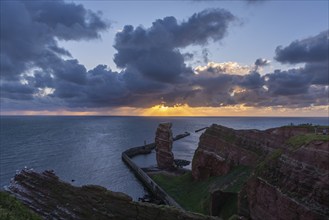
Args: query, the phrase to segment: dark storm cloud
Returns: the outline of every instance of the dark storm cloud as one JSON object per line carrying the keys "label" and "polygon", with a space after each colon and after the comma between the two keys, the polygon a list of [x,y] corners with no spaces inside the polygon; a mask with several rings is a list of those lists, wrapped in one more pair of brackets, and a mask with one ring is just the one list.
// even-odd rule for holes
{"label": "dark storm cloud", "polygon": [[270,62],[267,60],[262,58],[258,58],[255,62],[255,64],[254,62],[255,66],[260,66],[258,67],[265,66],[269,65]]}
{"label": "dark storm cloud", "polygon": [[9,82],[1,82],[1,98],[15,99],[20,100],[31,100],[33,99],[33,95],[35,91],[35,88],[25,84],[21,84],[20,82],[16,82],[13,81]]}
{"label": "dark storm cloud", "polygon": [[59,60],[61,61],[58,66],[53,66],[52,70],[55,74],[57,78],[57,79],[77,84],[82,84],[86,83],[86,69],[83,65],[79,64],[77,60],[65,60],[67,61]]}
{"label": "dark storm cloud", "polygon": [[312,63],[308,63],[306,64],[304,69],[304,73],[309,75],[312,76],[312,84],[319,85],[329,85],[329,60],[328,62]]}
{"label": "dark storm cloud", "polygon": [[266,2],[268,0],[247,0],[245,1],[249,4],[257,4]]}
{"label": "dark storm cloud", "polygon": [[[251,4],[256,4],[265,2],[268,0],[244,0],[246,3]],[[228,1],[226,0],[191,0],[194,2],[214,2],[214,1],[218,2],[223,1]]]}
{"label": "dark storm cloud", "polygon": [[202,53],[203,61],[206,65],[209,61],[208,54],[209,56],[209,50],[205,48],[202,50]]}
{"label": "dark storm cloud", "polygon": [[290,93],[294,88],[296,92],[299,91],[303,92],[312,85],[322,85],[324,86],[329,85],[329,70],[328,66],[329,60],[329,44],[328,31],[324,31],[317,35],[306,39],[293,41],[289,46],[285,47],[280,46],[276,50],[276,55],[275,59],[283,63],[305,63],[304,67],[298,70],[291,70],[283,74],[284,73],[277,74],[273,74],[273,76],[278,76],[283,79],[280,81],[285,81],[282,77],[287,77],[287,86],[289,86],[289,81],[295,85],[299,84],[298,88],[291,87],[286,89],[282,88],[282,92],[286,92],[286,90],[291,90]]}
{"label": "dark storm cloud", "polygon": [[180,23],[173,17],[166,17],[163,19],[159,19],[152,23],[151,27],[147,29],[140,27],[134,28],[133,26],[127,25],[124,27],[122,32],[117,33],[115,40],[114,48],[118,51],[115,55],[114,61],[120,68],[130,68],[134,69],[145,77],[152,80],[162,82],[178,82],[182,80],[182,77],[187,76],[192,74],[192,70],[184,64],[184,56],[178,49],[191,45],[203,45],[208,44],[209,40],[218,41],[222,39],[227,32],[228,25],[236,18],[229,12],[222,9],[209,9],[192,15],[188,20]]}
{"label": "dark storm cloud", "polygon": [[105,30],[108,26],[105,22],[101,20],[100,16],[92,11],[86,10],[83,6],[58,0],[59,1],[1,1],[1,29],[0,33],[1,43],[1,51],[0,55],[1,63],[1,78],[8,80],[18,80],[22,73],[34,67],[49,68],[49,64],[51,64],[53,60],[58,59],[62,56],[71,56],[68,51],[58,46],[56,39],[71,40],[77,40],[99,38],[99,31]]}
{"label": "dark storm cloud", "polygon": [[293,64],[298,63],[323,62],[328,62],[328,55],[329,57],[328,49],[328,45],[329,40],[328,35],[328,31],[324,31],[317,35],[316,36],[301,40],[297,40],[291,43],[289,46],[285,47],[280,46],[276,48],[276,55],[275,59],[280,62],[285,63],[289,63]]}
{"label": "dark storm cloud", "polygon": [[[175,94],[185,94],[184,102],[194,107],[206,106],[211,107],[219,107],[223,106],[239,104],[244,103],[252,98],[254,100],[258,98],[258,94],[255,98],[255,95],[249,97],[249,99],[243,100],[240,96],[242,95],[237,95],[236,91],[244,91],[242,94],[263,92],[262,86],[264,85],[264,78],[260,76],[260,74],[256,72],[251,72],[245,75],[238,75],[221,72],[222,73],[217,73],[211,77],[200,74],[193,77],[192,84],[184,89],[184,87],[180,88],[180,93]],[[181,99],[177,96],[176,102]],[[210,74],[214,74],[213,72]]]}
{"label": "dark storm cloud", "polygon": [[107,24],[100,18],[99,14],[89,10],[87,10],[81,5],[77,5],[73,3],[63,2],[65,1],[56,0],[58,1],[29,1],[23,2],[30,14],[33,21],[47,25],[47,29],[52,32],[52,34],[60,39],[67,40],[72,40],[91,39],[100,37],[99,32],[107,28]]}
{"label": "dark storm cloud", "polygon": [[[68,65],[73,65],[70,74],[66,74],[65,78],[58,78],[59,73],[54,81],[53,87],[55,90],[52,96],[59,98],[67,103],[71,107],[94,107],[113,106],[125,104],[125,100],[128,92],[122,79],[120,79],[121,75],[108,69],[106,65],[100,65],[91,70],[87,71],[83,66],[77,63],[77,61],[70,61]],[[67,76],[73,76],[74,74],[81,75],[81,77],[67,78]]]}
{"label": "dark storm cloud", "polygon": [[264,84],[264,78],[260,76],[260,74],[258,72],[254,71],[255,72],[250,72],[250,73],[241,77],[239,82],[238,83],[239,86],[250,89],[254,89],[261,88]]}
{"label": "dark storm cloud", "polygon": [[303,74],[303,69],[290,69],[292,70],[284,71],[280,71],[278,70],[271,74],[267,74],[268,80],[266,84],[268,88],[270,93],[274,95],[289,95],[302,94],[306,94],[311,83],[312,78],[311,75]]}

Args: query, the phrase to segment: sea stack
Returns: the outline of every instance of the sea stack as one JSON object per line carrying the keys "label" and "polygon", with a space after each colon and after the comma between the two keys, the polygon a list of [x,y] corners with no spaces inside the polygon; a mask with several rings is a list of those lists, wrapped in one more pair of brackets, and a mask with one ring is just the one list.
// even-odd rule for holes
{"label": "sea stack", "polygon": [[165,123],[160,123],[157,129],[156,134],[155,140],[156,148],[156,154],[157,164],[160,169],[169,169],[174,167],[174,156],[172,152],[172,148],[173,140],[171,128],[172,127],[172,123],[167,122]]}

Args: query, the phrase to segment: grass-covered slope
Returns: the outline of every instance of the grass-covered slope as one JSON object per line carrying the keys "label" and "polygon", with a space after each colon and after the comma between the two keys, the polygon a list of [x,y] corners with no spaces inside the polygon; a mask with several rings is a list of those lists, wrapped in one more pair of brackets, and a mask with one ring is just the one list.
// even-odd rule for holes
{"label": "grass-covered slope", "polygon": [[320,134],[308,133],[310,134],[305,134],[297,135],[292,137],[287,140],[287,144],[294,148],[295,149],[307,144],[313,141],[329,141],[329,135],[324,135]]}
{"label": "grass-covered slope", "polygon": [[30,210],[20,202],[8,193],[6,192],[0,191],[0,220],[41,220],[41,218]]}
{"label": "grass-covered slope", "polygon": [[205,214],[209,214],[210,202],[210,192],[220,189],[225,192],[239,192],[243,184],[250,175],[250,168],[243,166],[239,166],[234,169],[228,174],[224,176],[210,177],[209,179],[197,181],[193,180],[192,176],[190,172],[180,176],[175,176],[163,174],[158,174],[151,176],[157,184],[158,184],[172,197],[184,208],[189,211],[197,212]]}

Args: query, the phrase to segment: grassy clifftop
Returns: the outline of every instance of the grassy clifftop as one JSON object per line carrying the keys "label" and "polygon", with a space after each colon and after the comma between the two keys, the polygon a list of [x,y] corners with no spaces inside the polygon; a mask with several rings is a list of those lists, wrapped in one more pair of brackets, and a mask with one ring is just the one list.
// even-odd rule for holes
{"label": "grassy clifftop", "polygon": [[32,212],[25,206],[20,202],[8,193],[6,192],[0,191],[0,219],[7,220],[42,220],[39,216]]}
{"label": "grassy clifftop", "polygon": [[329,135],[319,135],[312,133],[308,133],[310,134],[305,134],[297,135],[292,137],[287,140],[287,144],[294,148],[298,148],[309,143],[313,141],[329,141]]}

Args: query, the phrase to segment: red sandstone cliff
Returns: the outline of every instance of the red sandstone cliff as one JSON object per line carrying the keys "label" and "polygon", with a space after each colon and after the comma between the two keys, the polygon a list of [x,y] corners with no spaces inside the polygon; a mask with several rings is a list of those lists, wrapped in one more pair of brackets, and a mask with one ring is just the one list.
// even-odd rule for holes
{"label": "red sandstone cliff", "polygon": [[246,190],[249,203],[250,216],[254,219],[329,219],[329,146],[328,141],[313,141],[295,150],[288,150],[266,164],[267,167],[263,170],[255,177],[247,183]]}
{"label": "red sandstone cliff", "polygon": [[241,165],[250,166],[254,167],[264,155],[275,147],[277,143],[281,144],[282,141],[276,139],[270,133],[256,130],[235,130],[215,124],[211,126],[201,135],[198,147],[193,158],[192,165],[192,174],[195,179],[203,179],[208,177],[227,174],[234,166]]}
{"label": "red sandstone cliff", "polygon": [[265,131],[251,130],[235,130],[217,125],[213,125],[201,135],[199,145],[195,153],[192,163],[192,174],[195,180],[208,178],[210,176],[227,175],[235,166],[242,165],[252,167],[254,171],[245,185],[238,193],[238,207],[240,216],[254,219],[329,219],[329,144],[328,139],[321,141],[317,140],[306,143],[301,143],[300,146],[289,146],[288,139],[297,135],[306,134],[313,131],[309,128],[293,126],[271,129]]}

